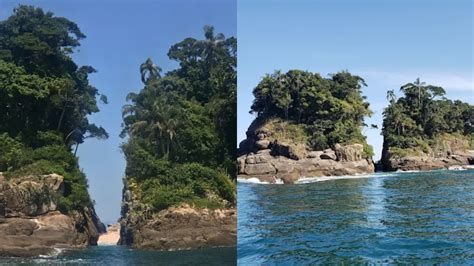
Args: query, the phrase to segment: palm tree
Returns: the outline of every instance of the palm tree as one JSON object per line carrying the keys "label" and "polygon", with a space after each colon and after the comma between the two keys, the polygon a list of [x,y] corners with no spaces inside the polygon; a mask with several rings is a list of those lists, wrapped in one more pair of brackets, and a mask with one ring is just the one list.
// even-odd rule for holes
{"label": "palm tree", "polygon": [[155,65],[149,57],[145,62],[140,65],[140,67],[141,79],[144,84],[148,84],[150,80],[156,79],[161,77],[160,73],[162,70],[159,66]]}
{"label": "palm tree", "polygon": [[206,25],[205,27],[204,25],[204,30],[205,40],[199,41],[203,46],[202,57],[203,58],[211,64],[210,59],[212,59],[215,51],[218,47],[224,44],[225,38],[225,37],[222,33],[218,33],[216,36],[214,33],[214,28],[215,27]]}
{"label": "palm tree", "polygon": [[386,95],[387,99],[391,104],[395,102],[396,100],[396,96],[394,92],[394,90],[388,90],[387,93],[387,97]]}
{"label": "palm tree", "polygon": [[420,78],[418,78],[414,81],[416,82],[405,84],[405,85],[401,87],[401,90],[406,93],[409,92],[407,93],[418,90],[418,107],[421,107],[421,98],[422,94],[424,94],[426,90],[426,83],[420,81]]}

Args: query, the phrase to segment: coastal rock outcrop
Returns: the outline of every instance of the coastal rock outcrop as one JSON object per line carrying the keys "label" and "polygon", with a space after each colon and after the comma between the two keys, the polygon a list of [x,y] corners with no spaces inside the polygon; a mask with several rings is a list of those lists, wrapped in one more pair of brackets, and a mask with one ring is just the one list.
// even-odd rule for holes
{"label": "coastal rock outcrop", "polygon": [[187,204],[183,204],[165,209],[157,213],[153,213],[143,204],[138,201],[135,196],[126,179],[125,178],[123,191],[122,216],[120,223],[120,236],[119,245],[126,245],[134,248],[154,250],[171,250],[194,249],[206,247],[229,246],[235,246],[237,233],[237,213],[235,207],[223,209],[193,208]]}
{"label": "coastal rock outcrop", "polygon": [[389,148],[384,142],[384,147],[382,153],[382,160],[383,170],[388,171],[394,171],[399,170],[403,171],[418,170],[428,170],[445,169],[456,166],[474,165],[474,150],[469,150],[467,140],[460,138],[445,137],[444,139],[439,140],[436,144],[429,148],[428,152],[424,152],[419,150],[405,150],[401,152],[397,149]]}
{"label": "coastal rock outcrop", "polygon": [[[340,144],[336,144],[334,149],[328,149],[317,151],[308,149],[304,143],[277,139],[277,134],[266,127],[264,123],[256,126],[257,122],[252,124],[247,132],[247,139],[241,142],[239,149],[239,155],[237,159],[238,177],[242,179],[257,178],[261,181],[272,183],[280,182],[287,183],[295,183],[299,178],[306,177],[350,175],[368,173],[374,172],[374,165],[371,158],[365,154],[363,145],[357,143],[345,145]],[[269,144],[263,146],[262,143]]]}
{"label": "coastal rock outcrop", "polygon": [[0,173],[0,256],[33,256],[55,254],[58,249],[83,247],[96,244],[100,232],[99,228],[101,223],[92,207],[86,207],[81,211],[73,211],[67,214],[61,213],[58,208],[59,196],[63,194],[64,184],[64,177],[55,174],[36,176],[27,176],[9,180]]}

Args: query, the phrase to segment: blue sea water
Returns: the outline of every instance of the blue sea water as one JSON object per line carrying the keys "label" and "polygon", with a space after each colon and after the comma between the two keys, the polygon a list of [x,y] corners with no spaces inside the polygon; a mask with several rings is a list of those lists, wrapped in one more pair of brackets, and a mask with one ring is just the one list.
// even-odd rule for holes
{"label": "blue sea water", "polygon": [[46,258],[0,258],[0,265],[112,265],[116,266],[125,265],[236,265],[236,248],[212,248],[196,250],[180,251],[143,251],[133,250],[123,246],[95,246],[81,250],[71,251],[67,251],[59,256]]}
{"label": "blue sea water", "polygon": [[474,265],[474,170],[456,171],[440,171],[405,173],[378,173],[360,178],[352,178],[302,184],[286,185],[252,184],[238,183],[238,265],[250,265],[351,264],[425,264]]}

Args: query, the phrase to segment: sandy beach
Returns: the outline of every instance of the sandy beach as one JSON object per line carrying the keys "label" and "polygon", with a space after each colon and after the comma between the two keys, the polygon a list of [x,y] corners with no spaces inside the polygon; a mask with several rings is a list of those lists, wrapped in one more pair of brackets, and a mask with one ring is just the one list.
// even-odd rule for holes
{"label": "sandy beach", "polygon": [[107,233],[100,235],[98,241],[98,245],[116,245],[120,237],[120,225],[118,224],[112,224],[107,226]]}

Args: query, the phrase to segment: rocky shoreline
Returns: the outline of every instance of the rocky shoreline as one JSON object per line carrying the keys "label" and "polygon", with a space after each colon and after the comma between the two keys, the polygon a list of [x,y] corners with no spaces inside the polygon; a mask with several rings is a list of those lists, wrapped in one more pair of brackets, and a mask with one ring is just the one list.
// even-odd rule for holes
{"label": "rocky shoreline", "polygon": [[[339,146],[336,150],[312,151],[308,154],[308,157],[296,160],[280,155],[272,155],[272,149],[265,149],[238,157],[238,179],[244,179],[257,178],[261,181],[265,182],[274,183],[280,182],[287,183],[294,183],[299,179],[305,177],[331,176],[352,175],[374,173],[374,166],[371,160],[362,156],[362,144],[352,144],[345,146]],[[353,153],[345,153],[349,150],[353,151]]]}
{"label": "rocky shoreline", "polygon": [[461,166],[474,165],[474,150],[468,150],[468,143],[464,140],[453,138],[445,140],[439,145],[435,147],[430,147],[430,152],[418,152],[415,154],[410,154],[402,156],[395,153],[385,143],[382,152],[382,158],[381,163],[383,171],[395,171],[400,170],[404,171],[417,170],[427,170],[448,169],[455,166]]}
{"label": "rocky shoreline", "polygon": [[237,213],[236,208],[215,209],[199,208],[192,207],[187,204],[183,204],[165,209],[157,213],[153,213],[134,198],[125,179],[123,192],[122,217],[120,220],[120,236],[119,245],[126,245],[133,248],[151,250],[163,250],[161,251],[195,249],[207,247],[229,247],[236,246],[237,238]]}
{"label": "rocky shoreline", "polygon": [[363,145],[358,143],[343,145],[337,143],[333,149],[327,149],[319,151],[309,150],[303,145],[296,143],[287,143],[275,138],[275,133],[256,123],[258,126],[252,125],[247,132],[247,138],[240,143],[239,151],[239,155],[237,159],[238,179],[245,179],[256,178],[262,182],[275,183],[281,182],[286,183],[295,183],[298,179],[306,177],[333,176],[365,174],[374,172],[375,168],[371,158],[365,154]]}
{"label": "rocky shoreline", "polygon": [[85,208],[81,211],[73,211],[68,214],[61,213],[58,209],[58,196],[62,195],[64,187],[64,177],[55,174],[36,176],[29,176],[8,180],[0,173],[0,256],[23,256],[27,257],[56,254],[61,249],[68,249],[81,248],[90,245],[96,245],[102,225],[93,208]]}

